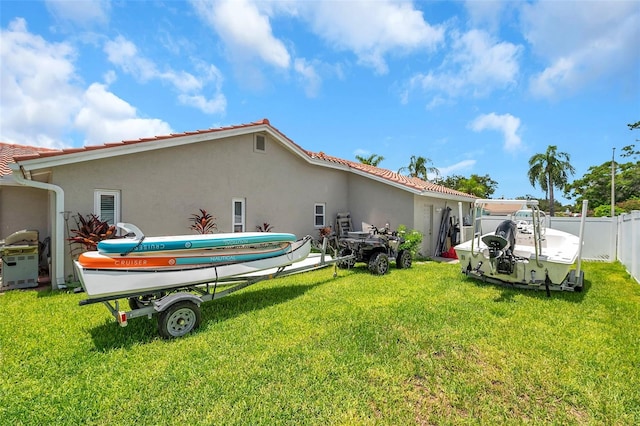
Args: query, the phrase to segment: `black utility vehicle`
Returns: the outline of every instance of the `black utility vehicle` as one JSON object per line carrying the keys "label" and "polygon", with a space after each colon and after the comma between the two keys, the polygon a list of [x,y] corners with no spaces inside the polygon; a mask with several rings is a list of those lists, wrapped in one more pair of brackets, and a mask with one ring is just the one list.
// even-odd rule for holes
{"label": "black utility vehicle", "polygon": [[[410,268],[412,263],[412,256],[410,251],[399,247],[405,242],[395,231],[390,231],[387,227],[380,229],[370,225],[370,232],[354,232],[350,230],[350,218],[338,215],[337,223],[339,235],[338,239],[339,253],[340,257],[354,256],[336,263],[339,268],[352,268],[357,261],[367,263],[370,272],[377,275],[382,275],[388,272],[390,259],[394,260],[397,268]],[[347,226],[345,218],[349,220]]]}

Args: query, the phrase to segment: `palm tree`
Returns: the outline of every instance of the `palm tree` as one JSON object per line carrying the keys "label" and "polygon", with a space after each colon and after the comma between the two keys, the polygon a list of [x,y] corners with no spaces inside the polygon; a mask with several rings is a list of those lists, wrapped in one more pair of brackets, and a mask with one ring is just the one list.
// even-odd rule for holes
{"label": "palm tree", "polygon": [[575,172],[575,168],[570,164],[570,158],[569,154],[562,152],[557,152],[557,146],[550,145],[544,154],[535,154],[529,160],[529,166],[528,177],[531,185],[535,188],[537,182],[540,187],[548,196],[550,207],[550,216],[554,216],[555,212],[554,201],[554,188],[562,189],[567,184],[569,172],[572,176]]}
{"label": "palm tree", "polygon": [[363,164],[371,165],[372,166],[377,167],[380,162],[384,160],[384,157],[376,154],[372,154],[367,157],[362,156],[358,155],[355,156],[358,161]]}
{"label": "palm tree", "polygon": [[440,171],[435,167],[431,166],[427,166],[431,161],[430,159],[419,156],[411,156],[410,162],[409,166],[400,168],[398,171],[399,175],[407,170],[409,177],[415,177],[420,178],[426,181],[429,181],[427,174],[432,173],[438,176]]}

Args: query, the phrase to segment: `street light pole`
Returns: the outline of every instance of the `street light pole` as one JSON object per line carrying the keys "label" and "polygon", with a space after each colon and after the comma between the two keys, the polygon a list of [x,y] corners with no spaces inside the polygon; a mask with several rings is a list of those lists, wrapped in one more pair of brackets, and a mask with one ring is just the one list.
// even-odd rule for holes
{"label": "street light pole", "polygon": [[613,147],[612,161],[611,166],[611,217],[613,218],[615,215],[615,147]]}

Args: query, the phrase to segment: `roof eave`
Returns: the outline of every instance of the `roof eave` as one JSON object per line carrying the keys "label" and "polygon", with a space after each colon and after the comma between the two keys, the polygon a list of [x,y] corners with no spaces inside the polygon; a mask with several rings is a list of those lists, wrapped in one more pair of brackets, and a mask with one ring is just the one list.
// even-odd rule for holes
{"label": "roof eave", "polygon": [[[180,136],[172,136],[153,138],[143,138],[136,140],[125,141],[97,146],[88,146],[81,149],[74,149],[66,150],[64,154],[50,155],[41,155],[35,158],[16,159],[16,162],[28,170],[60,166],[75,163],[138,153],[214,140],[241,135],[263,132],[269,133],[288,146],[288,141],[272,130],[268,124],[257,124],[249,126],[219,130],[215,132],[205,132]],[[289,147],[292,151],[296,151],[293,147]],[[298,151],[298,155],[304,155]]]}
{"label": "roof eave", "polygon": [[450,201],[456,201],[473,203],[477,197],[452,194],[442,193],[434,191],[425,190],[420,192],[420,195],[428,196],[432,198],[443,199]]}

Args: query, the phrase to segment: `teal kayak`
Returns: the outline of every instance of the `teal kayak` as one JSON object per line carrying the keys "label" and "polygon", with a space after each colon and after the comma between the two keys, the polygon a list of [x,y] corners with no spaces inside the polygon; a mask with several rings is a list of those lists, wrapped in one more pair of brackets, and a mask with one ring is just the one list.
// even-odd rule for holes
{"label": "teal kayak", "polygon": [[260,249],[261,245],[284,242],[296,242],[296,235],[289,233],[255,232],[245,232],[241,233],[225,233],[170,236],[123,238],[108,239],[98,242],[97,251],[103,254],[119,254],[124,255],[182,250],[230,248],[249,248],[255,246],[256,249]]}

